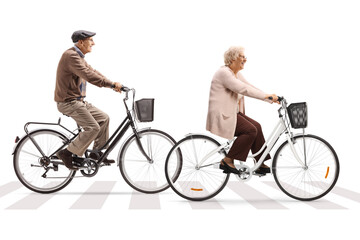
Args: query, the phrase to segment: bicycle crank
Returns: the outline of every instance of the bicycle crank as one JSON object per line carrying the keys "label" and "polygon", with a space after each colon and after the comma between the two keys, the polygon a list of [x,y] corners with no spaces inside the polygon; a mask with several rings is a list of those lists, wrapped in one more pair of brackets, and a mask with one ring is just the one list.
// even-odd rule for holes
{"label": "bicycle crank", "polygon": [[239,166],[236,166],[239,171],[239,174],[236,175],[237,179],[241,181],[246,182],[250,180],[252,176],[252,172],[250,167],[244,164],[242,164],[238,167]]}
{"label": "bicycle crank", "polygon": [[83,162],[81,163],[81,167],[79,168],[82,175],[86,177],[92,177],[96,175],[98,171],[99,167],[99,166],[95,161],[91,159],[85,158]]}

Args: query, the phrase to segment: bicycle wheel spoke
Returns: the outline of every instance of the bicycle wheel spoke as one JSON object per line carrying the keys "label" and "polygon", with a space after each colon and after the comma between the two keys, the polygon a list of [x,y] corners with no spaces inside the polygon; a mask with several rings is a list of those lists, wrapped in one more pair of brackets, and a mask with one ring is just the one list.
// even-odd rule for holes
{"label": "bicycle wheel spoke", "polygon": [[127,161],[137,163],[147,163],[148,161],[144,159],[137,159],[133,158],[135,159],[127,159]]}
{"label": "bicycle wheel spoke", "polygon": [[34,157],[38,158],[42,157],[40,155],[36,155],[33,153],[23,150],[20,152],[25,153]]}

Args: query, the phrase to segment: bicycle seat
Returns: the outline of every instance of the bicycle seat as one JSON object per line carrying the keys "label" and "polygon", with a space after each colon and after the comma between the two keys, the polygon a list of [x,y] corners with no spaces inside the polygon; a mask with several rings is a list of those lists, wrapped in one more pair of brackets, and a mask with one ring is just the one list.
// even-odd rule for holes
{"label": "bicycle seat", "polygon": [[[62,113],[64,116],[72,118],[70,116],[63,113]],[[76,122],[77,127],[77,128],[81,128],[80,127]],[[75,120],[73,121],[77,122]]]}

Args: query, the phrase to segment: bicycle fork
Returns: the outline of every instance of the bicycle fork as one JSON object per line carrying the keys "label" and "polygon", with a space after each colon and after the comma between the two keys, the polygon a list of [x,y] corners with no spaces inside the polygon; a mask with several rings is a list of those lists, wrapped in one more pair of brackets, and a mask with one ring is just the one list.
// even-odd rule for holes
{"label": "bicycle fork", "polygon": [[[150,155],[150,158],[148,155],[145,151],[142,144],[140,140],[140,137],[135,125],[133,121],[131,121],[131,125],[133,132],[134,133],[137,145],[140,151],[150,164],[154,163],[153,159],[151,158],[152,156],[151,149],[151,141],[152,140],[148,141],[148,151]],[[128,116],[131,120],[131,116],[129,112],[128,111]]]}
{"label": "bicycle fork", "polygon": [[[304,157],[305,163],[301,160],[294,146],[294,144],[290,136],[288,135],[290,134],[286,134],[287,140],[289,144],[291,150],[295,157],[295,158],[299,163],[302,167],[302,168],[306,169],[309,167],[306,164],[306,152],[305,152],[304,153]],[[305,147],[305,141],[304,143],[304,149]],[[305,148],[304,150],[305,151]]]}

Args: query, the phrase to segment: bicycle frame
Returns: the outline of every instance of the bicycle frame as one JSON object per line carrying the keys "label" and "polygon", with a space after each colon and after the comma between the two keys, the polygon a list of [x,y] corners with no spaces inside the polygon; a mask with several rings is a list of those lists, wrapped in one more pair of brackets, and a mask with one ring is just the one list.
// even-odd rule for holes
{"label": "bicycle frame", "polygon": [[261,149],[256,153],[248,156],[248,158],[252,158],[255,162],[255,157],[257,156],[265,149],[259,160],[251,170],[251,171],[255,171],[262,165],[265,160],[266,157],[270,152],[282,134],[285,132],[287,140],[294,155],[296,159],[300,164],[303,168],[305,165],[302,160],[301,160],[294,147],[292,139],[292,132],[288,131],[285,131],[289,128],[287,127],[286,127],[284,119],[281,118],[278,123],[269,137],[265,142]]}
{"label": "bicycle frame", "polygon": [[[154,161],[146,154],[146,153],[141,143],[138,133],[134,118],[131,112],[134,112],[134,107],[135,89],[128,89],[130,90],[125,90],[126,94],[125,98],[123,100],[126,110],[127,115],[123,121],[119,126],[117,129],[104,145],[102,148],[97,150],[98,151],[105,149],[105,147],[109,145],[109,146],[104,153],[100,158],[98,161],[99,164],[103,162],[111,151],[113,150],[119,141],[124,135],[127,130],[131,125],[131,127],[136,138],[136,142],[141,152],[147,160],[151,163]],[[129,91],[133,91],[133,101],[131,110],[130,111],[128,107],[126,101],[129,99],[128,96]]]}
{"label": "bicycle frame", "polygon": [[[266,157],[275,145],[278,140],[283,133],[285,133],[287,140],[294,155],[296,159],[304,169],[306,166],[306,161],[305,163],[301,160],[294,147],[293,140],[292,142],[293,134],[289,126],[289,122],[288,117],[286,100],[284,99],[281,103],[282,105],[278,111],[279,113],[279,120],[277,124],[268,138],[262,147],[258,152],[248,156],[248,158],[252,158],[256,164],[250,169],[252,173],[257,170],[263,163]],[[201,159],[199,163],[197,161],[197,168],[207,167],[209,165],[203,166],[202,165],[205,161],[214,154],[220,151],[224,151],[229,149],[231,145],[236,138],[236,137],[227,142],[222,144],[218,147],[210,152],[202,159]],[[259,155],[263,151],[264,151],[260,158],[257,162],[255,161],[255,157]],[[283,109],[284,113],[281,112]]]}

